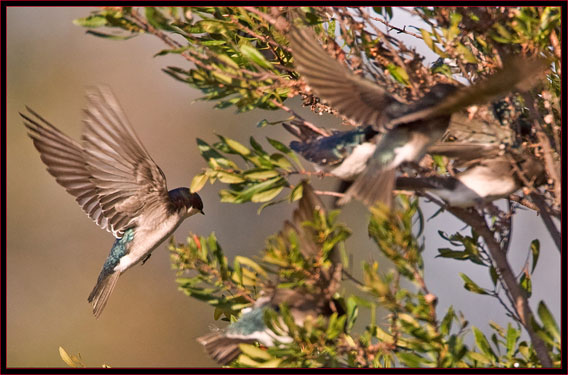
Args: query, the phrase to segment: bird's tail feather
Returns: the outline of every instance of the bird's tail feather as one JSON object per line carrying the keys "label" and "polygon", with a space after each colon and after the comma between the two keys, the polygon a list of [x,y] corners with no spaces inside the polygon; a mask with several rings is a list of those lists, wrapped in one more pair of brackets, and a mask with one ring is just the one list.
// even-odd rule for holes
{"label": "bird's tail feather", "polygon": [[[340,180],[340,182],[336,190],[339,193],[345,194],[352,185],[353,181],[344,180]],[[341,204],[339,203],[341,199],[342,198],[336,198],[333,203],[333,208],[335,209],[339,208]]]}
{"label": "bird's tail feather", "polygon": [[340,206],[346,203],[353,197],[361,201],[368,206],[373,206],[378,200],[390,208],[392,204],[392,191],[394,187],[396,168],[392,167],[383,169],[379,166],[369,166],[364,173],[357,178],[353,184],[347,191],[344,197],[337,202]]}
{"label": "bird's tail feather", "polygon": [[93,308],[93,312],[96,318],[98,318],[102,312],[107,303],[108,299],[115,287],[118,279],[121,273],[116,271],[107,275],[101,275],[97,283],[88,297],[88,301],[92,304]]}
{"label": "bird's tail feather", "polygon": [[288,123],[282,123],[283,127],[290,133],[296,137],[303,142],[309,142],[316,138],[321,137],[323,134],[318,133],[306,126],[304,126],[304,122],[295,119]]}
{"label": "bird's tail feather", "polygon": [[208,355],[217,362],[223,365],[227,365],[239,356],[241,351],[237,345],[241,343],[254,342],[254,340],[246,340],[226,337],[226,336],[219,332],[214,332],[197,338],[198,342],[203,345]]}

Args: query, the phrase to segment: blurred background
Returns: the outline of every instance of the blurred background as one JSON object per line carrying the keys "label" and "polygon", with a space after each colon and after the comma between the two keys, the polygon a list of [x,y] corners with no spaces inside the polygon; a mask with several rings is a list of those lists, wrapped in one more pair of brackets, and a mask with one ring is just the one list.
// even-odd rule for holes
{"label": "blurred background", "polygon": [[[85,105],[84,92],[87,87],[101,83],[111,86],[142,141],[167,176],[169,189],[188,185],[205,164],[194,145],[196,136],[213,143],[217,132],[246,144],[251,133],[258,141],[267,136],[288,142],[292,139],[280,126],[257,129],[255,124],[262,119],[279,120],[287,118],[288,113],[260,111],[236,115],[233,109],[213,110],[214,103],[194,102],[200,93],[168,77],[160,69],[169,65],[187,66],[180,56],[152,57],[165,46],[154,37],[144,35],[125,41],[111,41],[85,34],[85,30],[72,24],[73,19],[88,15],[92,7],[7,7],[7,267],[7,367],[65,367],[57,352],[60,345],[71,354],[80,352],[87,365],[97,367],[105,363],[115,367],[215,367],[194,338],[209,332],[212,326],[225,327],[225,322],[214,321],[212,308],[177,291],[166,245],[160,246],[145,266],[138,266],[123,275],[100,319],[94,319],[87,299],[114,239],[111,234],[98,228],[81,210],[74,200],[47,172],[26,132],[18,113],[28,105],[73,138],[79,139],[82,129],[82,109]],[[235,255],[256,256],[263,247],[265,238],[278,231],[293,209],[292,205],[279,205],[267,208],[258,216],[258,204],[235,205],[219,202],[217,193],[222,184],[208,185],[200,192],[206,215],[187,219],[175,233],[176,240],[183,243],[190,232],[205,235],[215,232],[231,263]],[[445,213],[426,222],[424,255],[427,285],[439,299],[438,310],[441,314],[451,305],[463,312],[472,324],[487,332],[489,319],[506,326],[502,307],[495,299],[466,292],[458,272],[465,272],[482,287],[492,284],[486,269],[435,257],[439,247],[449,247],[436,233],[439,229],[451,234],[465,226]],[[560,316],[560,257],[541,221],[532,211],[526,210],[515,216],[513,224],[513,241],[509,251],[509,261],[519,273],[527,257],[530,241],[538,237],[541,241],[541,255],[533,279],[533,308],[543,299],[558,320]],[[345,207],[340,217],[354,232],[346,245],[352,256],[352,274],[360,276],[361,260],[378,259],[385,273],[390,267],[367,236],[368,213],[363,206],[353,203]],[[339,127],[338,119],[327,116],[315,116],[295,98],[286,103],[307,119],[329,127]],[[321,189],[334,189],[335,181],[313,181]],[[422,204],[426,218],[437,212],[435,206]],[[368,324],[368,312],[361,311],[360,325]],[[411,24],[395,12],[394,23]],[[345,289],[355,289],[345,281]]]}

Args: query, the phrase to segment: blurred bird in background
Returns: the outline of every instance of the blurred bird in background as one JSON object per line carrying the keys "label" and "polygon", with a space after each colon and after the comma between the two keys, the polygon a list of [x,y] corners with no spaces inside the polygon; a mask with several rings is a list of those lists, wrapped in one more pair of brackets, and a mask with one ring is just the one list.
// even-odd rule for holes
{"label": "blurred bird in background", "polygon": [[340,114],[363,126],[371,126],[378,132],[374,154],[368,159],[364,172],[360,174],[339,203],[344,204],[354,197],[369,206],[378,201],[390,206],[392,202],[392,192],[395,182],[395,174],[397,167],[404,163],[417,162],[423,157],[429,147],[442,138],[450,124],[453,114],[471,105],[484,103],[509,93],[512,89],[528,90],[548,65],[541,59],[528,59],[515,56],[506,58],[502,69],[491,76],[467,87],[440,83],[435,85],[421,98],[411,103],[402,103],[377,84],[356,75],[329,55],[317,40],[314,32],[310,28],[291,26],[288,36],[296,67],[316,95],[336,109]]}
{"label": "blurred bird in background", "polygon": [[[230,363],[241,354],[238,344],[257,342],[267,347],[292,342],[292,338],[287,335],[285,324],[281,321],[282,331],[275,332],[266,325],[264,317],[267,309],[278,311],[281,304],[286,305],[296,324],[302,326],[309,315],[314,319],[320,315],[328,316],[335,312],[344,313],[341,304],[334,300],[333,295],[339,289],[342,273],[342,266],[337,252],[333,248],[328,256],[333,265],[325,270],[322,266],[314,276],[304,282],[304,286],[292,289],[275,287],[262,291],[253,306],[242,310],[241,315],[238,320],[229,325],[226,329],[216,331],[198,338],[210,357],[219,363],[225,365]],[[310,226],[302,225],[306,221],[313,221],[315,211],[325,216],[325,208],[321,201],[315,194],[311,186],[304,182],[303,195],[299,202],[298,208],[294,209],[292,221],[286,221],[283,230],[279,233],[279,237],[290,249],[289,235],[291,231],[298,237],[300,253],[307,259],[321,256],[322,251],[318,242],[317,232]]]}
{"label": "blurred bird in background", "polygon": [[466,168],[454,176],[402,177],[398,177],[396,181],[396,188],[400,190],[423,190],[434,193],[451,206],[462,207],[470,207],[476,205],[482,205],[498,199],[507,197],[527,184],[536,187],[546,182],[544,165],[526,152],[522,153],[509,150],[505,153],[498,144],[470,144],[448,143],[434,146],[429,149],[430,154],[443,155],[455,159],[455,166]]}
{"label": "blurred bird in background", "polygon": [[82,135],[82,142],[78,143],[64,134],[38,114],[27,107],[29,114],[20,114],[37,150],[48,171],[67,192],[74,196],[84,212],[100,227],[112,233],[116,239],[99,275],[97,282],[87,300],[92,303],[94,316],[99,317],[107,303],[120,275],[133,266],[148,259],[152,251],[168,238],[185,219],[197,213],[203,213],[203,203],[198,194],[190,192],[188,188],[179,188],[168,191],[164,174],[151,157],[129,123],[112,92],[106,86],[87,92],[88,107],[85,111],[85,128]]}

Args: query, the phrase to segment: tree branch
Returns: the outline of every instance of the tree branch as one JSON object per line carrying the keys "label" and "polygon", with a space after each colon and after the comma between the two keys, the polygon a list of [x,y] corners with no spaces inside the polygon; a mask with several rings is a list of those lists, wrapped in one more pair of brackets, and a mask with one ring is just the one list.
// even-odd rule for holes
{"label": "tree branch", "polygon": [[447,206],[446,209],[455,216],[469,225],[483,238],[488,248],[500,276],[503,280],[514,301],[514,307],[520,318],[521,323],[528,333],[530,337],[538,357],[543,367],[552,367],[553,365],[544,341],[538,335],[533,328],[532,323],[534,316],[524,292],[515,278],[514,273],[506,257],[499,244],[495,239],[485,220],[481,215],[459,208]]}

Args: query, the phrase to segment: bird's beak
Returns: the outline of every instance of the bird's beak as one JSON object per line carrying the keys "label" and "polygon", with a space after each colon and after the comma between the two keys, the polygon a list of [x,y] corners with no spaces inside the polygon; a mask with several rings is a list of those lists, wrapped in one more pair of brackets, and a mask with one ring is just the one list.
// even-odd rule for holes
{"label": "bird's beak", "polygon": [[205,215],[205,214],[201,209],[200,213],[203,215]]}

